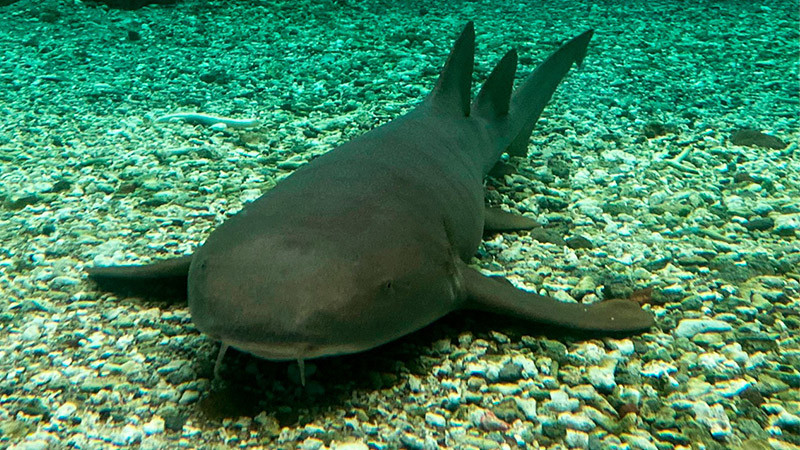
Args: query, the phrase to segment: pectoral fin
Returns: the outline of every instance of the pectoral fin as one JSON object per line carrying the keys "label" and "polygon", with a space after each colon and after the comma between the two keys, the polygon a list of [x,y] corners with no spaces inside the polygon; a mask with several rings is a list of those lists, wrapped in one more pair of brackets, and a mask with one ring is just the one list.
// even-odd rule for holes
{"label": "pectoral fin", "polygon": [[482,310],[509,315],[528,320],[588,331],[623,332],[645,330],[654,325],[654,319],[651,313],[642,309],[638,304],[632,301],[616,299],[592,304],[568,303],[549,297],[515,288],[508,280],[484,276],[476,270],[464,265],[461,268],[467,295],[466,308]]}
{"label": "pectoral fin", "polygon": [[189,255],[150,264],[102,267],[95,267],[87,269],[88,276],[104,289],[112,292],[153,297],[166,300],[185,300],[187,296],[187,284],[189,268],[193,256]]}
{"label": "pectoral fin", "polygon": [[497,207],[487,207],[485,208],[484,229],[485,232],[494,232],[511,231],[532,229],[542,227],[538,222],[530,218],[509,212],[503,210]]}

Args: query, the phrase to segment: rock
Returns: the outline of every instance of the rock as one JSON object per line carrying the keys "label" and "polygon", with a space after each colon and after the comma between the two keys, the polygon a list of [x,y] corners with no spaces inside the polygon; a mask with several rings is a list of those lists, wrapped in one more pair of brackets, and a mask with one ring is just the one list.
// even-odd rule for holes
{"label": "rock", "polygon": [[447,423],[445,417],[441,415],[431,412],[425,413],[425,421],[430,425],[441,428],[445,427]]}
{"label": "rock", "polygon": [[165,429],[165,423],[164,419],[156,415],[147,423],[143,425],[142,430],[148,435],[163,433]]}
{"label": "rock", "polygon": [[787,390],[791,387],[786,383],[776,378],[763,373],[758,375],[758,383],[756,387],[758,393],[764,395],[770,396]]}
{"label": "rock", "polygon": [[567,393],[563,391],[550,391],[550,402],[545,402],[544,406],[555,412],[569,412],[577,410],[580,406],[580,401],[576,399],[570,399]]}
{"label": "rock", "polygon": [[614,375],[617,365],[617,359],[612,357],[605,357],[599,366],[591,366],[587,368],[586,377],[591,384],[597,389],[602,392],[611,392],[617,385]]}
{"label": "rock", "polygon": [[794,213],[792,214],[785,214],[777,215],[774,220],[774,228],[773,232],[781,236],[794,236],[796,232],[800,229],[800,213]]}
{"label": "rock", "polygon": [[135,10],[151,4],[173,4],[177,3],[177,0],[92,0],[98,3],[102,3],[106,5],[110,8],[128,10]]}
{"label": "rock", "polygon": [[763,231],[768,230],[773,228],[775,224],[775,220],[769,217],[757,217],[747,221],[744,225],[749,231]]}
{"label": "rock", "polygon": [[583,236],[579,235],[575,235],[566,239],[566,244],[569,248],[574,249],[590,249],[594,248],[593,242],[587,238]]}
{"label": "rock", "polygon": [[566,428],[586,432],[592,431],[596,426],[592,420],[584,415],[578,414],[563,413],[558,415],[557,422]]}
{"label": "rock", "polygon": [[778,150],[783,149],[788,145],[780,139],[774,136],[766,134],[760,131],[752,129],[742,129],[734,132],[731,136],[731,142],[735,145],[769,148]]}
{"label": "rock", "polygon": [[60,406],[53,415],[56,419],[61,420],[66,420],[73,416],[73,415],[77,409],[77,407],[74,403],[70,402],[66,402]]}
{"label": "rock", "polygon": [[724,332],[732,330],[731,325],[724,321],[709,319],[682,319],[673,333],[677,336],[682,337],[691,338],[700,333],[713,332]]}
{"label": "rock", "polygon": [[708,428],[711,435],[716,439],[724,439],[732,435],[732,427],[722,405],[718,404],[710,406],[705,402],[699,401],[693,404],[693,409],[697,422],[704,424]]}

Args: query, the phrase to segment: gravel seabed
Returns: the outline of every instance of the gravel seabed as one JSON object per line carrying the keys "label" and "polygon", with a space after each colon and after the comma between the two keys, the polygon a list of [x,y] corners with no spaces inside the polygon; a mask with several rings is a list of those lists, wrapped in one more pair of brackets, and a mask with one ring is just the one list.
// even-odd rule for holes
{"label": "gravel seabed", "polygon": [[[800,194],[798,64],[800,53],[800,4],[796,1],[733,2],[417,1],[194,1],[124,12],[78,1],[23,1],[0,8],[0,439],[0,448],[24,449],[137,447],[141,448],[462,449],[800,449]],[[185,306],[109,295],[85,280],[85,266],[143,262],[191,252],[217,224],[309,159],[404,112],[429,90],[455,37],[468,19],[477,22],[476,80],[482,81],[505,50],[518,48],[523,76],[563,40],[589,27],[597,30],[584,65],[567,76],[536,128],[528,160],[511,161],[517,172],[487,183],[488,200],[531,215],[568,240],[569,247],[540,242],[525,233],[489,236],[473,264],[530,289],[541,289],[566,301],[632,296],[656,314],[658,326],[642,335],[609,337],[579,335],[478,315],[458,314],[398,342],[364,354],[307,362],[308,385],[301,389],[294,364],[266,362],[230,351],[218,380],[212,374],[218,344],[196,332]],[[260,122],[254,129],[155,121],[177,112],[199,112]],[[732,133],[745,127],[765,131],[789,145],[782,149],[733,144]]]}

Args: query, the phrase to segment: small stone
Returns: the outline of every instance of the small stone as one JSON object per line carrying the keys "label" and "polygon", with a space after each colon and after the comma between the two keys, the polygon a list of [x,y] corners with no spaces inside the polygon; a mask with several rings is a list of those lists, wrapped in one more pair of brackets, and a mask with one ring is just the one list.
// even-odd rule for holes
{"label": "small stone", "polygon": [[589,418],[583,415],[563,413],[558,415],[558,423],[568,429],[577,430],[587,432],[592,431],[596,426],[594,422]]}
{"label": "small stone", "polygon": [[769,217],[756,217],[749,220],[744,224],[745,228],[751,231],[765,231],[773,228],[775,224],[775,220]]}
{"label": "small stone", "polygon": [[140,428],[130,424],[123,426],[121,431],[112,436],[112,442],[116,444],[121,446],[134,444],[141,441],[143,434],[142,430]]}
{"label": "small stone", "polygon": [[425,421],[430,425],[438,427],[445,427],[447,423],[445,417],[439,414],[429,412],[425,414]]}
{"label": "small stone", "polygon": [[736,145],[755,147],[760,147],[779,150],[786,148],[788,144],[774,136],[766,134],[758,130],[750,129],[741,129],[734,132],[731,136],[731,142]]}
{"label": "small stone", "polygon": [[677,372],[677,368],[673,365],[663,361],[655,360],[649,362],[642,368],[641,373],[642,375],[655,378],[662,378],[672,373]]}
{"label": "small stone", "polygon": [[800,230],[800,213],[795,213],[791,214],[784,214],[776,215],[774,219],[774,227],[773,232],[778,235],[783,236],[794,236],[797,231]]}
{"label": "small stone", "polygon": [[758,374],[758,382],[756,386],[759,393],[763,395],[770,396],[787,390],[791,387],[786,383],[776,378],[764,373]]}
{"label": "small stone", "polygon": [[589,448],[589,436],[587,433],[567,428],[564,440],[568,447],[572,448],[585,449]]}
{"label": "small stone", "polygon": [[673,333],[677,336],[682,337],[691,338],[697,334],[711,332],[723,332],[730,331],[732,328],[730,324],[719,320],[707,319],[682,319]]}
{"label": "small stone", "polygon": [[20,339],[24,341],[34,341],[38,340],[42,336],[42,332],[39,326],[35,324],[30,324],[24,329],[20,335]]}
{"label": "small stone", "polygon": [[617,385],[614,374],[617,366],[617,359],[612,357],[604,357],[600,366],[591,366],[587,369],[586,376],[588,380],[594,387],[602,392],[606,392],[610,393]]}
{"label": "small stone", "polygon": [[324,446],[324,442],[322,440],[312,437],[307,437],[298,447],[299,449],[304,450],[319,450]]}
{"label": "small stone", "polygon": [[180,401],[179,399],[179,404],[187,404],[195,402],[199,399],[199,392],[198,392],[194,390],[186,390],[181,396]]}
{"label": "small stone", "polygon": [[152,419],[143,426],[143,430],[145,434],[150,435],[156,434],[163,433],[165,429],[165,420],[156,414]]}
{"label": "small stone", "polygon": [[693,404],[693,408],[696,420],[706,426],[713,437],[717,439],[723,439],[729,437],[732,433],[731,425],[722,405],[718,404],[711,406],[701,400]]}
{"label": "small stone", "polygon": [[597,284],[592,277],[587,275],[581,278],[575,287],[571,290],[571,294],[574,298],[578,299],[583,298],[586,294],[594,293],[597,288]]}
{"label": "small stone", "polygon": [[550,391],[550,401],[545,403],[546,407],[551,410],[557,412],[570,412],[580,408],[580,402],[576,399],[570,399],[567,393],[559,390],[554,391]]}
{"label": "small stone", "polygon": [[520,380],[522,377],[522,367],[517,364],[512,362],[508,362],[502,367],[498,373],[497,380],[503,382],[514,382]]}
{"label": "small stone", "polygon": [[360,442],[349,442],[339,443],[334,441],[331,445],[331,450],[369,450],[369,446],[367,444]]}
{"label": "small stone", "polygon": [[523,414],[528,420],[532,421],[536,420],[537,414],[537,403],[535,399],[527,398],[529,399],[513,398],[519,408]]}
{"label": "small stone", "polygon": [[772,422],[774,426],[776,426],[786,430],[796,430],[800,429],[800,416],[790,413],[783,408],[779,413],[777,417],[774,418]]}
{"label": "small stone", "polygon": [[74,403],[70,402],[66,402],[57,409],[53,415],[56,419],[61,420],[66,420],[70,418],[77,409],[77,407]]}
{"label": "small stone", "polygon": [[658,450],[658,447],[646,438],[642,436],[631,434],[623,433],[621,436],[622,440],[628,444],[629,444],[630,448],[638,450]]}

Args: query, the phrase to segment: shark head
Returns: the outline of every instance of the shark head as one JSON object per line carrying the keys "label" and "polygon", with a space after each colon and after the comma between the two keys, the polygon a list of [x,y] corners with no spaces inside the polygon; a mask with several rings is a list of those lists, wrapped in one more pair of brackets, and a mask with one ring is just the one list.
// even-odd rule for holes
{"label": "shark head", "polygon": [[456,307],[460,289],[454,261],[443,258],[424,246],[410,245],[401,238],[395,241],[354,236],[345,240],[338,236],[299,229],[279,233],[267,232],[249,236],[233,233],[235,241],[213,235],[195,254],[189,271],[188,286],[189,304],[193,321],[200,330],[230,346],[266,359],[291,360],[357,352],[377,346],[420,328]]}

